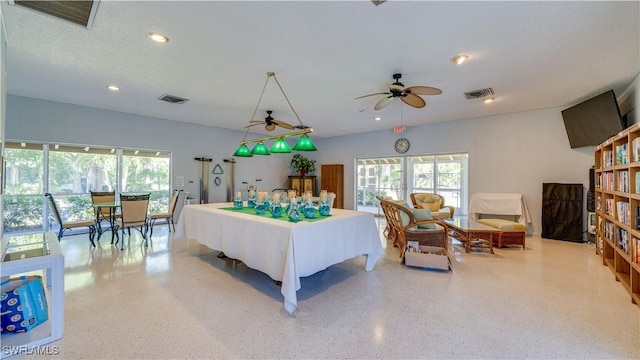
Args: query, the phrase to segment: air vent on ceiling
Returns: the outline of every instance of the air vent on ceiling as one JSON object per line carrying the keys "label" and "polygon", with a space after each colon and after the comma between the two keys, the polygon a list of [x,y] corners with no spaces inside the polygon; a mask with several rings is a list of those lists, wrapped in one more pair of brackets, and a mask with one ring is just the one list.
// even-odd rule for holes
{"label": "air vent on ceiling", "polygon": [[91,29],[92,25],[98,5],[99,0],[91,1],[87,0],[69,1],[39,0],[9,0],[9,3],[26,7],[39,12],[75,23],[87,28],[87,29]]}
{"label": "air vent on ceiling", "polygon": [[494,95],[495,94],[493,89],[491,88],[484,88],[486,89],[481,89],[470,91],[464,93],[466,98],[469,99],[476,99]]}
{"label": "air vent on ceiling", "polygon": [[182,104],[190,100],[188,99],[166,94],[163,94],[163,95],[159,97],[159,100],[174,104]]}
{"label": "air vent on ceiling", "polygon": [[387,0],[371,0],[374,5],[377,6],[385,2]]}

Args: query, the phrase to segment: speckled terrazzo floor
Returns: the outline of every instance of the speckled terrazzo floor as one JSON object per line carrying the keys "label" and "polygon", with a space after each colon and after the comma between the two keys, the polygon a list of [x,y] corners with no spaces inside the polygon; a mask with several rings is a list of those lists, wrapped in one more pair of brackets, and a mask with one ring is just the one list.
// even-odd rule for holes
{"label": "speckled terrazzo floor", "polygon": [[[50,344],[59,354],[51,357],[68,359],[263,358],[395,359],[399,358],[504,359],[528,358],[533,359],[640,359],[640,308],[632,304],[628,294],[594,253],[592,245],[527,237],[527,251],[517,248],[496,250],[495,256],[485,252],[464,253],[461,245],[452,245],[453,272],[441,272],[405,267],[398,262],[398,250],[386,244],[386,256],[379,260],[373,272],[364,272],[364,257],[348,260],[302,280],[297,311],[290,315],[284,310],[279,289],[266,275],[248,268],[238,261],[216,258],[218,253],[191,241],[181,241],[169,246],[166,226],[156,227],[152,246],[145,250],[136,236],[123,253],[103,239],[100,247],[90,250],[86,236],[65,236],[62,242],[65,255],[65,334],[63,339]],[[40,356],[21,354],[9,359],[34,359]]]}

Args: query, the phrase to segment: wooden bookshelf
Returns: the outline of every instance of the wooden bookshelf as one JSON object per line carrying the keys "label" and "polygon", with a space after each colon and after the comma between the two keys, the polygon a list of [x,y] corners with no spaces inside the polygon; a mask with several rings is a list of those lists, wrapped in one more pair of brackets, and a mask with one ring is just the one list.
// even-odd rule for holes
{"label": "wooden bookshelf", "polygon": [[595,148],[595,195],[596,217],[596,252],[602,259],[603,264],[611,269],[615,279],[630,293],[632,302],[640,306],[640,125],[636,124],[607,140]]}

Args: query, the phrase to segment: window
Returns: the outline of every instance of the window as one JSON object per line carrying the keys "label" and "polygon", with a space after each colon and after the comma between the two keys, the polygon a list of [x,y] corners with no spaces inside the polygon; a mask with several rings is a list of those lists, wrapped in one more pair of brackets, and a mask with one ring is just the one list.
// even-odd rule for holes
{"label": "window", "polygon": [[[49,177],[48,192],[52,193],[63,219],[72,221],[89,219],[93,217],[94,212],[89,191],[114,191],[116,182],[117,160],[115,149],[109,149],[88,147],[61,146],[54,144],[49,146],[49,164],[48,171]],[[53,218],[49,224],[53,225]]]}
{"label": "window", "polygon": [[389,196],[396,200],[408,199],[411,192],[422,192],[437,193],[445,197],[445,204],[455,206],[459,214],[465,211],[458,211],[466,208],[466,195],[468,156],[465,152],[457,154],[443,154],[365,159],[356,159],[357,189],[357,196],[356,209],[362,211],[368,211],[381,214],[379,206],[375,200],[375,196]]}
{"label": "window", "polygon": [[151,192],[151,199],[148,212],[167,213],[170,194],[170,152],[104,148],[89,146],[73,146],[57,144],[33,144],[18,142],[7,142],[6,147],[6,159],[5,193],[3,206],[4,232],[9,233],[54,229],[59,226],[49,214],[48,204],[43,201],[43,193],[48,192],[53,194],[62,218],[69,221],[91,219],[94,215],[89,191],[141,192]]}
{"label": "window", "polygon": [[169,201],[170,197],[170,185],[169,181],[170,175],[170,154],[166,152],[147,152],[139,150],[124,150],[122,158],[122,192],[150,192],[149,213],[161,213],[168,212]]}
{"label": "window", "polygon": [[43,207],[44,169],[43,171],[44,156],[42,144],[32,144],[21,142],[6,142],[5,147],[5,185],[3,201],[4,232],[13,231],[37,231],[42,229]]}

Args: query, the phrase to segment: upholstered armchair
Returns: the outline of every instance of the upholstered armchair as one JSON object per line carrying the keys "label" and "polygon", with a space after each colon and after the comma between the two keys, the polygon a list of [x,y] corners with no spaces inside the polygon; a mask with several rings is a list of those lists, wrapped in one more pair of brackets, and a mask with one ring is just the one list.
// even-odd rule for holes
{"label": "upholstered armchair", "polygon": [[445,201],[444,197],[438,194],[430,193],[411,193],[410,197],[414,207],[420,209],[426,209],[430,210],[433,218],[436,219],[441,219],[452,218],[454,214],[455,208],[452,206],[445,205]]}

